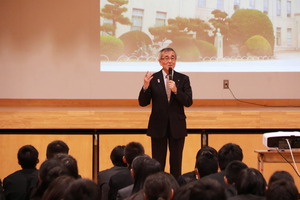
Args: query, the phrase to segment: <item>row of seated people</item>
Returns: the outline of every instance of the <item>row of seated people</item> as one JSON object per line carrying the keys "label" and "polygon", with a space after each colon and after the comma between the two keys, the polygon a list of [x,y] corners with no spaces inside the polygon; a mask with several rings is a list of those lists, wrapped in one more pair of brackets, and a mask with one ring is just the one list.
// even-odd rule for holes
{"label": "row of seated people", "polygon": [[98,172],[98,185],[89,179],[83,178],[79,175],[76,159],[68,154],[69,150],[68,145],[59,139],[50,143],[47,147],[47,158],[41,165],[39,169],[35,169],[38,162],[38,152],[32,145],[26,145],[20,148],[18,155],[18,161],[22,168],[8,176],[3,181],[3,186],[0,190],[3,194],[0,198],[0,200],[93,200],[156,200],[160,199],[171,200],[226,200],[294,200],[298,199],[298,191],[293,178],[287,171],[278,171],[273,174],[267,183],[261,173],[257,169],[249,168],[243,161],[243,153],[239,145],[231,143],[226,144],[217,151],[213,148],[208,146],[201,148],[198,152],[196,156],[195,170],[181,175],[177,180],[170,174],[163,171],[159,162],[146,155],[144,149],[143,145],[138,142],[131,142],[126,145],[116,146],[112,151],[110,157],[114,167]]}
{"label": "row of seated people", "polygon": [[[181,175],[177,180],[170,174],[163,172],[158,168],[159,163],[149,157],[144,155],[144,150],[142,145],[136,142],[132,142],[124,146],[118,146],[113,149],[110,156],[114,167],[98,172],[98,185],[101,197],[101,200],[125,200],[158,199],[158,196],[165,197],[159,199],[190,200],[198,199],[203,200],[280,200],[288,199],[293,200],[298,199],[298,190],[291,174],[285,171],[278,171],[273,174],[267,183],[262,174],[256,169],[248,167],[243,161],[243,152],[239,145],[232,143],[225,144],[218,152],[213,148],[209,146],[205,146],[198,151],[196,157],[195,170]],[[170,183],[164,188],[158,183],[160,173],[164,174]],[[165,188],[171,188],[167,196],[166,193],[158,195],[158,191],[169,191]],[[148,185],[151,181],[154,185]],[[152,198],[148,197],[152,194]]]}

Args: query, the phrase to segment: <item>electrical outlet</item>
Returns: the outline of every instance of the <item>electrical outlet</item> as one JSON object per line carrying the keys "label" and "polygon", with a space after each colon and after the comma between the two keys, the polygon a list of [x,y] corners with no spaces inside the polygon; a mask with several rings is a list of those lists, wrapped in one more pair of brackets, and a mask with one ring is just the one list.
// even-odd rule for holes
{"label": "electrical outlet", "polygon": [[229,89],[229,80],[223,80],[223,89]]}

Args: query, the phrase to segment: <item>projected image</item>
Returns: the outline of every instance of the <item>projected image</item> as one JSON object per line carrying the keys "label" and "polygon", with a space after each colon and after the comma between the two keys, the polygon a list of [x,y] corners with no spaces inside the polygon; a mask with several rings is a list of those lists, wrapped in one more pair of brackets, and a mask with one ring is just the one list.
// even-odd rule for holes
{"label": "projected image", "polygon": [[121,0],[100,0],[100,71],[155,71],[161,68],[157,62],[157,52],[164,47],[173,47],[178,54],[176,70],[186,72],[271,72],[300,71],[300,2],[295,0],[266,0],[262,1],[248,0],[190,0],[186,1],[180,0],[131,0],[127,1]]}

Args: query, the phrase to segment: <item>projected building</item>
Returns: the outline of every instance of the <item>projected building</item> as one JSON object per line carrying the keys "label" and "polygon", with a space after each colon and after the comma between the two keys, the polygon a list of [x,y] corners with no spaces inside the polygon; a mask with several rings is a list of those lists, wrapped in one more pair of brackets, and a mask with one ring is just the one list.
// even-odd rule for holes
{"label": "projected building", "polygon": [[[227,13],[229,17],[238,9],[256,9],[266,14],[273,24],[275,40],[275,50],[296,50],[300,49],[300,0],[150,0],[129,0],[127,5],[123,6],[129,10],[123,14],[131,20],[132,25],[123,25],[117,24],[116,36],[119,36],[126,32],[134,30],[139,30],[145,32],[151,37],[151,35],[148,30],[149,27],[165,25],[167,24],[168,19],[177,17],[194,18],[199,18],[203,20],[208,21],[212,16],[211,12],[216,9],[218,9]],[[105,4],[109,4],[107,0],[100,0],[100,7],[103,8]],[[107,23],[111,23],[111,21],[101,18],[101,24]]]}

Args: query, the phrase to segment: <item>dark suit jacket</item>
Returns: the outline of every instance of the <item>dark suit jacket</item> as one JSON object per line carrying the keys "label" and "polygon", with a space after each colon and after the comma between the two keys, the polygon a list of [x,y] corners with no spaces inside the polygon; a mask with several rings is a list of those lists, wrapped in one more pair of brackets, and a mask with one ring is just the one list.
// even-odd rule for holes
{"label": "dark suit jacket", "polygon": [[128,186],[119,190],[118,191],[117,195],[116,200],[123,200],[131,196],[132,191],[134,186],[134,184],[132,184]]}
{"label": "dark suit jacket", "polygon": [[38,181],[38,170],[36,169],[22,169],[24,170],[19,170],[13,173],[6,177],[3,181],[3,186],[5,197],[6,200],[23,200],[28,199],[29,195],[30,196],[29,192],[37,185]]}
{"label": "dark suit jacket", "polygon": [[113,167],[99,172],[98,175],[98,187],[100,194],[100,199],[103,200],[108,200],[109,185],[109,181],[111,177],[119,172],[124,170],[124,169],[128,167],[123,167],[115,166]]}
{"label": "dark suit jacket", "polygon": [[194,171],[190,171],[192,172],[188,172],[179,176],[177,180],[177,181],[179,185],[180,186],[181,186],[185,185],[189,183],[197,180],[196,177],[196,175]]}
{"label": "dark suit jacket", "polygon": [[230,186],[226,184],[224,180],[225,172],[226,171],[219,171],[221,172],[214,173],[206,176],[201,179],[204,179],[209,178],[217,180],[224,188],[226,188]]}
{"label": "dark suit jacket", "polygon": [[134,183],[133,177],[131,175],[129,168],[126,167],[125,169],[120,172],[117,173],[110,178],[109,185],[110,188],[109,193],[109,200],[114,200],[116,199],[118,190],[119,190]]}
{"label": "dark suit jacket", "polygon": [[162,70],[159,71],[153,74],[153,77],[148,88],[145,90],[142,88],[139,94],[139,102],[140,106],[145,106],[149,105],[152,100],[152,109],[150,117],[148,126],[147,135],[152,137],[159,138],[163,137],[166,135],[168,123],[170,123],[170,132],[174,139],[184,138],[187,134],[186,127],[186,117],[184,111],[184,106],[187,107],[191,106],[193,102],[192,99],[192,90],[190,84],[189,77],[183,74],[174,71],[173,79],[176,84],[177,90],[177,95],[172,92],[170,102],[168,102]]}

